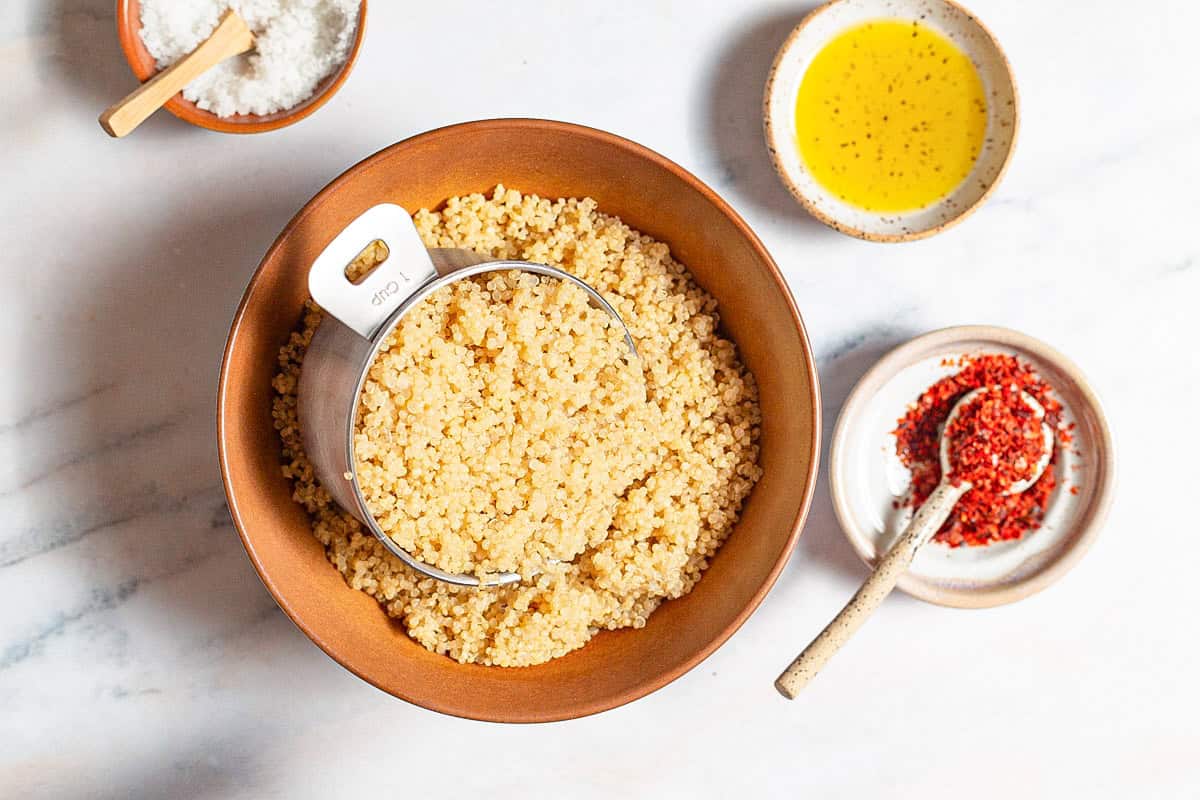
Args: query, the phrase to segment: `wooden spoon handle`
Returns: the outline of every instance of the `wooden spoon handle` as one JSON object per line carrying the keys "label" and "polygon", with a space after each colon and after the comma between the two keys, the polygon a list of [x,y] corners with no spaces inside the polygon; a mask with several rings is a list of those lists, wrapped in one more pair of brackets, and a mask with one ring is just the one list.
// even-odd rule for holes
{"label": "wooden spoon handle", "polygon": [[225,14],[212,34],[191,53],[167,69],[159,73],[100,115],[99,124],[111,137],[122,137],[132,131],[195,78],[227,58],[248,51],[254,47],[254,37],[242,17],[232,10]]}
{"label": "wooden spoon handle", "polygon": [[921,506],[902,535],[879,561],[875,570],[841,611],[805,649],[777,679],[775,685],[779,692],[789,699],[793,699],[821,669],[825,664],[860,627],[891,591],[900,577],[908,568],[920,547],[928,542],[948,517],[956,503],[969,488],[970,484],[956,486],[943,481]]}

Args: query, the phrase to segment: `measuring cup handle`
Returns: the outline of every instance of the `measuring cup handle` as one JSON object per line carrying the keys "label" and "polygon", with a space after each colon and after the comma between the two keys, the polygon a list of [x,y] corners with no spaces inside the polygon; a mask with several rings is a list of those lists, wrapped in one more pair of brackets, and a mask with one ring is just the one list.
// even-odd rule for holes
{"label": "measuring cup handle", "polygon": [[[325,248],[310,267],[308,282],[310,295],[326,312],[366,339],[371,339],[393,311],[419,288],[436,275],[434,266],[408,212],[396,204],[379,204],[365,211],[342,230]],[[352,283],[345,275],[346,268],[368,245],[377,240],[383,241],[389,251],[386,259],[359,284]]]}

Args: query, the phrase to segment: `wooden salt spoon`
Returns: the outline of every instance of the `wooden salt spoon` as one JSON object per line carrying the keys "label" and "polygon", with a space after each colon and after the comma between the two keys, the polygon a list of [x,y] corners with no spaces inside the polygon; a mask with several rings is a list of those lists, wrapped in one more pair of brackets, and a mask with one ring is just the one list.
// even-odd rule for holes
{"label": "wooden salt spoon", "polygon": [[123,137],[133,130],[199,75],[226,59],[253,49],[255,42],[254,36],[243,18],[232,9],[224,14],[212,34],[192,52],[170,67],[160,72],[100,115],[99,124],[112,137]]}
{"label": "wooden salt spoon", "polygon": [[[787,699],[794,699],[839,649],[860,627],[891,591],[910,565],[918,550],[932,538],[948,517],[956,504],[973,486],[969,481],[951,482],[950,443],[946,432],[962,410],[987,388],[981,387],[966,394],[956,403],[948,416],[939,439],[939,459],[942,479],[918,510],[903,533],[878,562],[875,570],[844,608],[803,651],[776,680],[775,686]],[[1043,452],[1030,477],[1012,484],[1006,493],[1012,495],[1022,493],[1038,481],[1049,463],[1053,451],[1054,433],[1043,420],[1041,427],[1044,440]],[[1044,420],[1045,410],[1030,394],[1022,392],[1023,401],[1034,410],[1036,419]]]}

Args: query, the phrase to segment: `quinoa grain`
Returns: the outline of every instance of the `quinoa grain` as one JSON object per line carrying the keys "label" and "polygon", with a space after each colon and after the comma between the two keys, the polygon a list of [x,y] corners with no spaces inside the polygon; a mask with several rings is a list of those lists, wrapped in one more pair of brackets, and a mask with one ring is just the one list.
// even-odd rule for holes
{"label": "quinoa grain", "polygon": [[284,469],[330,560],[351,586],[375,597],[421,645],[462,662],[504,666],[536,665],[582,646],[599,630],[641,626],[662,601],[688,593],[735,524],[743,501],[762,473],[757,464],[760,415],[754,379],[741,363],[732,342],[719,336],[716,301],[699,287],[664,245],[601,213],[591,199],[550,200],[499,187],[491,194],[452,198],[437,212],[422,210],[413,218],[427,247],[467,247],[494,258],[553,264],[588,282],[614,305],[634,337],[641,360],[629,360],[621,332],[576,286],[516,272],[494,273],[445,287],[404,318],[370,370],[355,428],[356,468],[369,505],[385,530],[414,555],[451,571],[518,570],[526,577],[519,585],[479,589],[441,583],[406,568],[317,484],[301,443],[295,396],[303,357],[322,314],[312,302],[280,355],[273,415],[283,443]]}

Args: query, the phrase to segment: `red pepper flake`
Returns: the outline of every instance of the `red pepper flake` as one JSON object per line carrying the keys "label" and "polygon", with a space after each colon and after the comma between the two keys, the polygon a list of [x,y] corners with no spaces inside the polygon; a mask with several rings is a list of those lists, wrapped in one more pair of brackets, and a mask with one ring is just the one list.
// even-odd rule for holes
{"label": "red pepper flake", "polygon": [[[897,454],[912,474],[912,488],[907,502],[915,508],[922,504],[940,481],[939,448],[940,428],[959,399],[968,392],[983,387],[998,387],[1001,396],[1020,397],[1021,392],[1027,393],[1040,403],[1046,412],[1045,422],[1049,424],[1059,444],[1070,439],[1070,431],[1060,426],[1062,406],[1052,395],[1050,388],[1029,366],[1008,355],[990,354],[977,357],[943,361],[943,366],[959,366],[960,370],[929,387],[898,421],[895,431]],[[1009,496],[1005,492],[1021,468],[1007,469],[1009,477],[997,476],[990,480],[978,473],[973,480],[964,471],[966,464],[953,465],[958,479],[972,480],[973,487],[958,503],[954,512],[935,536],[934,540],[953,547],[986,545],[993,542],[1016,539],[1040,526],[1055,486],[1054,470],[1047,468],[1035,484],[1024,492]],[[1036,429],[1037,455],[1041,454],[1043,440],[1039,425],[1028,428],[1022,423],[1016,427],[1022,431]],[[986,464],[976,459],[973,467],[980,468]],[[1014,453],[1023,450],[1022,446],[1012,445]],[[998,407],[988,413],[1003,414]],[[960,413],[965,415],[974,402]]]}
{"label": "red pepper flake", "polygon": [[956,485],[967,482],[987,493],[1004,495],[1015,484],[1032,478],[1044,453],[1045,443],[1041,419],[1024,399],[1022,391],[1010,384],[1002,386],[987,386],[961,407],[953,421],[947,423],[944,435],[948,440],[952,482]]}

